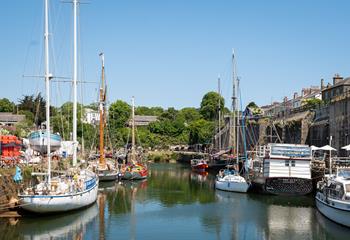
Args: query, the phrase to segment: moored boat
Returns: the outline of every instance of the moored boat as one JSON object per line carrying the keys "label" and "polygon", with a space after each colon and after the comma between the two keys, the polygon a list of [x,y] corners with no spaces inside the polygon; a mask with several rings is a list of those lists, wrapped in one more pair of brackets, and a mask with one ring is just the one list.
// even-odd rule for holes
{"label": "moored boat", "polygon": [[[49,16],[48,12],[49,8],[49,0],[45,0],[45,30],[44,34],[45,44],[45,74],[46,96],[46,133],[39,136],[46,142],[47,164],[47,173],[32,173],[32,175],[40,175],[45,176],[43,180],[32,187],[27,188],[18,196],[23,209],[41,214],[48,213],[56,213],[74,210],[89,206],[97,200],[98,184],[98,180],[96,174],[89,170],[81,170],[76,168],[61,176],[52,178],[51,173],[51,145],[50,120],[50,80],[54,76],[50,73],[49,62]],[[76,144],[73,145],[73,166],[76,167],[77,159],[77,121],[76,108],[77,104],[76,97],[76,74],[74,74],[73,83],[74,90],[73,115],[73,140]],[[73,0],[74,14],[75,36],[77,32],[76,29],[77,8],[78,4],[77,0]],[[76,37],[74,43],[74,51],[76,54]],[[77,63],[76,58],[74,58],[74,66]],[[73,72],[76,73],[76,67]]]}
{"label": "moored boat", "polygon": [[193,171],[197,171],[202,172],[206,171],[208,168],[208,164],[206,160],[202,159],[192,159],[190,163],[191,163],[191,167]]}
{"label": "moored boat", "polygon": [[267,144],[265,151],[265,156],[263,159],[262,166],[263,164],[261,175],[256,177],[253,181],[254,188],[261,188],[262,192],[277,195],[306,195],[312,192],[313,188],[312,183],[310,162],[311,164],[311,151],[310,146],[298,144]]}
{"label": "moored boat", "polygon": [[122,178],[125,180],[139,180],[146,179],[148,175],[148,170],[146,166],[142,164],[138,163],[134,164],[127,165],[123,172]]}
{"label": "moored boat", "polygon": [[315,196],[317,208],[323,215],[337,223],[345,226],[350,227],[350,169],[348,168],[346,169],[338,169],[336,175],[331,176],[327,178],[323,181],[318,182],[316,197]]}
{"label": "moored boat", "polygon": [[[47,154],[47,147],[48,141],[47,134],[46,130],[40,130],[30,133],[28,137],[30,146],[33,150],[38,152],[42,154]],[[62,140],[60,135],[56,134],[50,133],[50,146],[51,152],[53,152],[57,150],[61,147],[61,142]]]}
{"label": "moored boat", "polygon": [[234,170],[224,169],[225,170],[220,170],[215,182],[215,188],[219,190],[227,191],[236,192],[246,193],[249,189],[250,185],[246,180],[245,178],[241,176],[236,172]]}
{"label": "moored boat", "polygon": [[18,196],[19,197],[22,209],[33,212],[42,214],[64,212],[78,209],[86,207],[94,203],[97,199],[98,187],[98,180],[95,174],[88,170],[83,170],[74,176],[75,177],[64,176],[52,178],[50,182],[43,181],[34,187],[26,188],[23,193]]}

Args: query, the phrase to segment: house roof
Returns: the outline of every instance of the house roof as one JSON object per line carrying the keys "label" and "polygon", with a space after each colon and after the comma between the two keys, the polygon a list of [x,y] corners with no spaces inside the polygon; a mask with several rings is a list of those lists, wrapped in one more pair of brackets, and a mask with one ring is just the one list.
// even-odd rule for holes
{"label": "house roof", "polygon": [[15,115],[9,112],[1,112],[0,115],[0,122],[5,123],[16,123],[21,121],[25,119],[25,115]]}
{"label": "house roof", "polygon": [[347,78],[343,79],[345,80],[342,80],[335,84],[330,86],[328,86],[324,89],[321,91],[326,91],[340,86],[345,85],[350,85],[350,77]]}

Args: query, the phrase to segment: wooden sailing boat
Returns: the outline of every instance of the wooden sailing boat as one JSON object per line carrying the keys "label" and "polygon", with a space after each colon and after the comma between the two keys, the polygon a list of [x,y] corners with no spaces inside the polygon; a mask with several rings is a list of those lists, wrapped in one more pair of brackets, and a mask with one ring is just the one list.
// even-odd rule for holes
{"label": "wooden sailing boat", "polygon": [[104,150],[104,128],[105,124],[106,108],[106,97],[105,76],[104,55],[105,54],[101,53],[102,67],[101,82],[100,93],[99,106],[100,120],[99,124],[100,134],[99,144],[100,154],[99,163],[97,169],[97,173],[100,181],[113,181],[117,179],[118,174],[113,165],[114,164],[106,163],[106,162]]}
{"label": "wooden sailing boat", "polygon": [[[25,189],[19,196],[22,209],[38,213],[47,213],[62,212],[79,209],[90,205],[96,201],[98,190],[98,180],[96,174],[88,170],[73,169],[65,174],[54,178],[51,177],[51,154],[50,131],[50,80],[52,77],[49,66],[49,15],[48,10],[49,0],[45,0],[45,31],[44,35],[45,41],[45,72],[46,94],[46,115],[47,127],[46,132],[48,167],[47,173],[41,173],[39,174],[45,176],[45,179],[32,187]],[[77,123],[76,113],[77,99],[76,95],[77,73],[77,50],[76,44],[77,22],[76,18],[77,14],[77,0],[73,0],[74,12],[74,63],[73,86],[74,99],[73,108],[73,136],[74,144],[73,165],[75,165],[77,161],[76,156],[77,151],[76,130]]]}
{"label": "wooden sailing boat", "polygon": [[220,170],[219,174],[217,176],[215,183],[215,187],[220,190],[236,192],[247,192],[250,185],[247,182],[245,178],[239,175],[239,130],[235,131],[236,125],[236,113],[238,113],[237,122],[239,121],[239,114],[238,107],[237,101],[238,103],[237,92],[238,86],[235,66],[236,68],[235,60],[234,51],[232,55],[233,71],[233,95],[232,100],[233,100],[232,104],[233,108],[233,132],[237,133],[235,141],[233,141],[233,146],[236,142],[236,169],[234,170],[228,169],[230,168]]}
{"label": "wooden sailing boat", "polygon": [[130,180],[139,180],[144,179],[148,177],[148,170],[146,165],[142,163],[142,156],[137,156],[136,152],[135,137],[135,109],[134,96],[132,99],[132,119],[131,123],[132,127],[132,140],[131,151],[128,159],[129,163],[124,167],[123,172],[123,179]]}

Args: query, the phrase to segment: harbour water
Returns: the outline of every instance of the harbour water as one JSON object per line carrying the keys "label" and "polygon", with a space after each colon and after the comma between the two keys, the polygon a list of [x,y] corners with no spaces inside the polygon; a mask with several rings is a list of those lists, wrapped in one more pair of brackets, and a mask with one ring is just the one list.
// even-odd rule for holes
{"label": "harbour water", "polygon": [[99,197],[97,203],[86,209],[65,214],[42,217],[26,217],[16,220],[0,219],[0,239],[285,239],[349,239],[350,229],[338,225],[327,219],[316,211],[313,196],[303,197],[286,197],[250,194],[241,194],[218,191],[214,189],[214,178],[213,174],[201,175],[191,172],[189,167],[185,165],[168,163],[169,164],[151,164],[149,178],[141,182],[129,182],[100,184]]}

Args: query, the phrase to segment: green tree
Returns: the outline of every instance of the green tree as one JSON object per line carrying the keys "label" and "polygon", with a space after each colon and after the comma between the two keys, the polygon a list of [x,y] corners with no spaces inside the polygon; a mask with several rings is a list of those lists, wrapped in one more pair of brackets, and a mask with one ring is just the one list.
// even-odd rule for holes
{"label": "green tree", "polygon": [[117,100],[117,101],[111,104],[109,108],[109,122],[112,128],[121,128],[125,126],[127,122],[130,118],[131,112],[131,106],[129,105],[125,102],[121,100]]}
{"label": "green tree", "polygon": [[199,119],[199,120],[192,122],[189,127],[189,144],[205,144],[210,142],[213,135],[214,127],[214,123],[210,121],[208,121],[204,119]]}
{"label": "green tree", "polygon": [[202,99],[200,107],[200,112],[204,119],[211,121],[217,118],[219,109],[219,99],[220,101],[220,109],[224,109],[224,105],[225,105],[224,99],[222,96],[215,92],[207,92]]}
{"label": "green tree", "polygon": [[[19,99],[19,103],[18,106],[19,110],[29,111],[34,114],[34,120],[36,125],[40,127],[40,124],[46,120],[46,102],[44,98],[42,96],[40,92],[36,97],[33,95],[24,95],[22,99]],[[55,110],[51,105],[50,107],[51,115],[55,115]]]}
{"label": "green tree", "polygon": [[145,116],[145,115],[150,116],[159,116],[164,112],[163,108],[159,107],[152,107],[140,106],[135,108],[135,113],[136,115],[140,115]]}
{"label": "green tree", "polygon": [[8,99],[7,98],[4,98],[0,99],[0,112],[13,112],[15,105],[15,104]]}
{"label": "green tree", "polygon": [[302,106],[309,109],[315,109],[323,105],[324,105],[324,103],[321,99],[315,98],[311,98],[309,99],[304,99],[302,102]]}
{"label": "green tree", "polygon": [[200,119],[202,117],[198,110],[195,108],[191,107],[187,107],[180,110],[177,116],[177,118],[182,120],[184,123],[188,123],[187,124]]}

